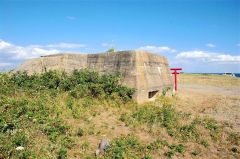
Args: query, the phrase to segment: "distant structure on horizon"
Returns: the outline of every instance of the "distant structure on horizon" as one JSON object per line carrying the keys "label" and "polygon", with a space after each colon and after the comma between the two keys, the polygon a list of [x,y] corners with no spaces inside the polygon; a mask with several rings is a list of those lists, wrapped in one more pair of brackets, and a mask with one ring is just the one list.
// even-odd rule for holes
{"label": "distant structure on horizon", "polygon": [[162,56],[150,53],[146,51],[134,51],[122,51],[110,53],[88,54],[69,54],[65,53],[45,56],[38,58],[28,60],[15,70],[18,71],[27,71],[28,74],[41,73],[51,70],[61,70],[65,71],[69,73],[76,69],[81,69],[86,68],[101,72],[102,73],[121,73],[123,77],[122,84],[132,88],[137,89],[133,97],[138,103],[142,103],[151,100],[155,99],[156,95],[161,94],[164,89],[173,85],[168,62],[167,58]]}

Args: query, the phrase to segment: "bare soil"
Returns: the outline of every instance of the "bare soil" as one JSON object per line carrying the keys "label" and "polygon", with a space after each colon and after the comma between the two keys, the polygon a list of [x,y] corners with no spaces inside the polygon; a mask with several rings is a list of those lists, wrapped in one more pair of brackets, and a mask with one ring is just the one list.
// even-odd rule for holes
{"label": "bare soil", "polygon": [[[195,114],[196,115],[213,117],[215,119],[221,122],[230,123],[233,128],[240,133],[240,87],[239,85],[240,79],[234,78],[235,77],[210,76],[198,75],[200,76],[188,75],[181,75],[180,78],[179,90],[177,94],[180,100],[178,100],[177,105],[177,109]],[[206,77],[209,80],[206,83]]]}

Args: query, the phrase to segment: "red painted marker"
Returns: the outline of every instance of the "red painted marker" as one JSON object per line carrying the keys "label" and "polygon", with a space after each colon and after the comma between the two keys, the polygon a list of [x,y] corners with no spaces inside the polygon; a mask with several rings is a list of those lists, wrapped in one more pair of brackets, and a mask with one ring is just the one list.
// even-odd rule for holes
{"label": "red painted marker", "polygon": [[176,92],[177,90],[177,74],[181,74],[180,73],[176,71],[181,70],[183,69],[181,68],[171,68],[170,70],[174,71],[171,73],[174,74],[174,86]]}

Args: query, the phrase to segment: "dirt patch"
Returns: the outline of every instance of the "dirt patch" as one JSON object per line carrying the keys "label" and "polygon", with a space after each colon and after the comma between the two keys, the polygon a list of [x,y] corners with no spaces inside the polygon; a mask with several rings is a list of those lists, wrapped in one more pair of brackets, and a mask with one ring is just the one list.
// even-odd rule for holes
{"label": "dirt patch", "polygon": [[[179,85],[179,90],[177,94],[179,98],[177,105],[177,109],[184,111],[190,112],[196,115],[202,115],[212,117],[221,122],[225,122],[230,124],[234,129],[240,132],[240,87],[234,86],[232,80],[228,80],[231,85],[227,84],[225,86],[223,82],[222,86],[218,86],[204,82],[203,81],[201,85],[200,77],[197,84],[192,84],[191,82],[187,83],[186,81],[189,81],[185,75]],[[216,81],[217,84],[222,82]],[[240,79],[235,83],[239,83]],[[194,80],[191,75],[191,79]],[[236,81],[236,79],[231,79]],[[221,80],[223,80],[222,78],[221,76]],[[201,78],[204,79],[205,82],[205,78]]]}

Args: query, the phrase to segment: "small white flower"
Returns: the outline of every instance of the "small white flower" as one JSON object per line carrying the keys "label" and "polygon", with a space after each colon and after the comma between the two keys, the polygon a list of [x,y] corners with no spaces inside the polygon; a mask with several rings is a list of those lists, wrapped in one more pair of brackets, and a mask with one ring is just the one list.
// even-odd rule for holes
{"label": "small white flower", "polygon": [[20,151],[24,149],[24,147],[20,146],[19,146],[15,149],[18,151]]}

